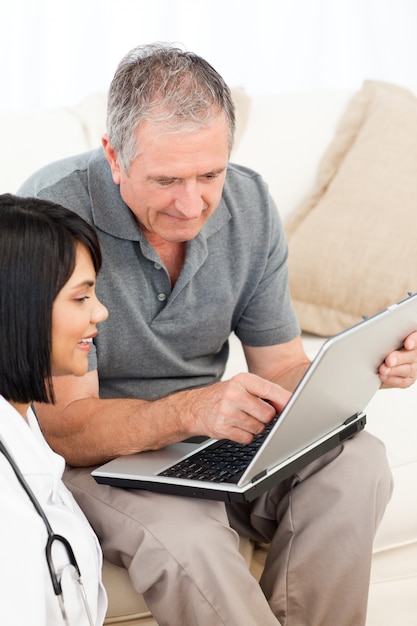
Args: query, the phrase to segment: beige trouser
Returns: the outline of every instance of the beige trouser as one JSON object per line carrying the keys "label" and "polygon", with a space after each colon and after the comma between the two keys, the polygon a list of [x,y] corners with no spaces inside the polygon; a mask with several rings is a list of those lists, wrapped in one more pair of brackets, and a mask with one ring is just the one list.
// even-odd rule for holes
{"label": "beige trouser", "polygon": [[[249,505],[229,505],[227,511],[222,503],[155,494],[139,490],[123,490],[96,484],[90,475],[91,468],[66,469],[66,483],[87,515],[101,542],[105,556],[112,561],[127,568],[134,586],[144,597],[157,622],[169,626],[269,626],[362,626],[365,620],[373,537],[391,494],[391,476],[383,444],[367,433],[362,432]],[[232,526],[242,534],[271,545],[260,587],[251,575],[238,549],[238,536],[228,523],[228,514]]]}

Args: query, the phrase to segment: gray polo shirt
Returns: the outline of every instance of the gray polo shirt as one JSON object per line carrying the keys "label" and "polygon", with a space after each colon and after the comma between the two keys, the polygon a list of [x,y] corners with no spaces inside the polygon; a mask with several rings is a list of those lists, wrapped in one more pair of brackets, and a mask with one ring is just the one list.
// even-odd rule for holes
{"label": "gray polo shirt", "polygon": [[299,334],[299,327],[291,306],[287,283],[287,246],[278,213],[265,184],[257,173],[237,165],[229,165],[220,205],[194,240],[188,242],[184,267],[172,291],[169,277],[159,257],[143,235],[131,211],[121,199],[118,186],[114,185],[104,151],[100,149],[57,162],[42,169],[24,183],[19,193],[26,196],[33,195],[55,201],[75,211],[96,227],[102,248],[103,266],[97,281],[97,294],[109,311],[109,319],[101,324],[90,364],[91,368],[98,368],[101,397],[132,397],[154,399],[182,389],[204,386],[219,380],[223,374],[228,354],[228,337],[233,330],[243,343],[250,346],[264,346],[289,341]]}

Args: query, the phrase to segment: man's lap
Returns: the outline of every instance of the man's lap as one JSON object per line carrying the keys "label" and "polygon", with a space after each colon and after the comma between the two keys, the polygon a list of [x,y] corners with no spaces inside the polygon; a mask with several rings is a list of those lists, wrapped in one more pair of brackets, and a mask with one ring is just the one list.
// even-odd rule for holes
{"label": "man's lap", "polygon": [[[383,445],[369,433],[361,433],[341,446],[328,453],[308,466],[297,475],[275,487],[252,503],[245,505],[228,505],[227,512],[224,503],[152,493],[142,490],[126,490],[98,484],[90,475],[92,468],[75,468],[67,467],[64,477],[65,482],[74,495],[100,539],[105,556],[119,565],[129,566],[127,562],[122,562],[113,538],[114,533],[118,536],[129,527],[132,533],[149,533],[163,541],[167,549],[171,547],[170,531],[173,527],[180,528],[187,534],[187,541],[201,543],[201,538],[213,524],[228,527],[228,514],[232,521],[232,526],[241,533],[257,541],[270,541],[279,520],[280,500],[285,508],[286,494],[299,482],[312,477],[326,466],[334,468],[333,482],[342,481],[349,493],[348,483],[358,480],[358,462],[362,459],[369,483],[378,479],[378,462],[369,463],[370,455],[374,449],[384,457]],[[342,454],[344,463],[332,463]],[[355,467],[355,472],[350,472],[350,464]],[[109,553],[108,542],[113,546]],[[130,541],[135,544],[135,539],[131,536]],[[176,536],[175,545],[179,542]]]}
{"label": "man's lap", "polygon": [[[162,625],[169,614],[170,624],[179,623],[219,624],[238,623],[258,624],[260,615],[265,624],[277,624],[264,595],[268,597],[276,615],[286,624],[285,615],[295,606],[309,606],[312,611],[310,623],[320,623],[320,618],[313,620],[313,599],[308,597],[312,579],[303,577],[309,566],[317,569],[323,557],[315,564],[314,554],[323,554],[332,532],[340,545],[340,527],[349,517],[349,526],[367,535],[360,552],[371,552],[374,527],[384,510],[390,492],[390,474],[383,444],[366,432],[362,432],[305,468],[291,479],[278,485],[249,505],[225,508],[224,503],[157,494],[140,490],[126,490],[97,484],[90,474],[93,468],[67,468],[64,479],[98,535],[105,556],[109,560],[128,569],[135,589],[142,594],[155,617]],[[251,575],[244,559],[239,553],[237,532],[256,541],[272,541],[262,581],[262,590]],[[319,596],[324,592],[331,598],[334,592],[330,587],[333,575],[330,569],[339,567],[337,559],[331,558],[327,577],[322,577],[316,592]],[[366,605],[367,585],[365,579],[361,589],[362,599],[356,589],[357,604]],[[296,580],[294,598],[287,596],[287,581],[292,574]],[[189,608],[188,623],[182,615],[185,599]],[[344,532],[347,553],[353,540]],[[290,544],[292,555],[299,553],[298,560],[288,558]],[[376,507],[368,506],[368,502],[379,500]],[[332,607],[325,608],[333,620]],[[298,523],[293,527],[294,515]]]}

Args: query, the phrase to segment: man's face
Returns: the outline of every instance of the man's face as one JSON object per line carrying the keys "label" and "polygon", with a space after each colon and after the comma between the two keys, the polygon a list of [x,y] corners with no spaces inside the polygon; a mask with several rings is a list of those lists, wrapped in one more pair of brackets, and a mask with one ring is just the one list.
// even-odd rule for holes
{"label": "man's face", "polygon": [[120,186],[121,197],[135,215],[140,227],[151,242],[162,240],[174,243],[184,242],[193,239],[216,209],[220,201],[224,182],[229,154],[228,129],[225,115],[222,113],[213,119],[207,126],[193,130],[184,130],[174,133],[161,123],[146,121],[139,126],[136,132],[139,152],[131,164],[128,175],[120,169],[115,152],[106,139],[102,140],[111,168],[114,182]]}

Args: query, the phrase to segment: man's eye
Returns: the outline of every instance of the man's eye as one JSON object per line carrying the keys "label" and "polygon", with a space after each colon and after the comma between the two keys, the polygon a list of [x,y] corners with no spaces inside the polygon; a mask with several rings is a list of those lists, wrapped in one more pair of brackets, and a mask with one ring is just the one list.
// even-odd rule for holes
{"label": "man's eye", "polygon": [[214,180],[220,176],[220,173],[214,172],[216,173],[209,173],[204,175],[203,178],[210,181],[210,180]]}

